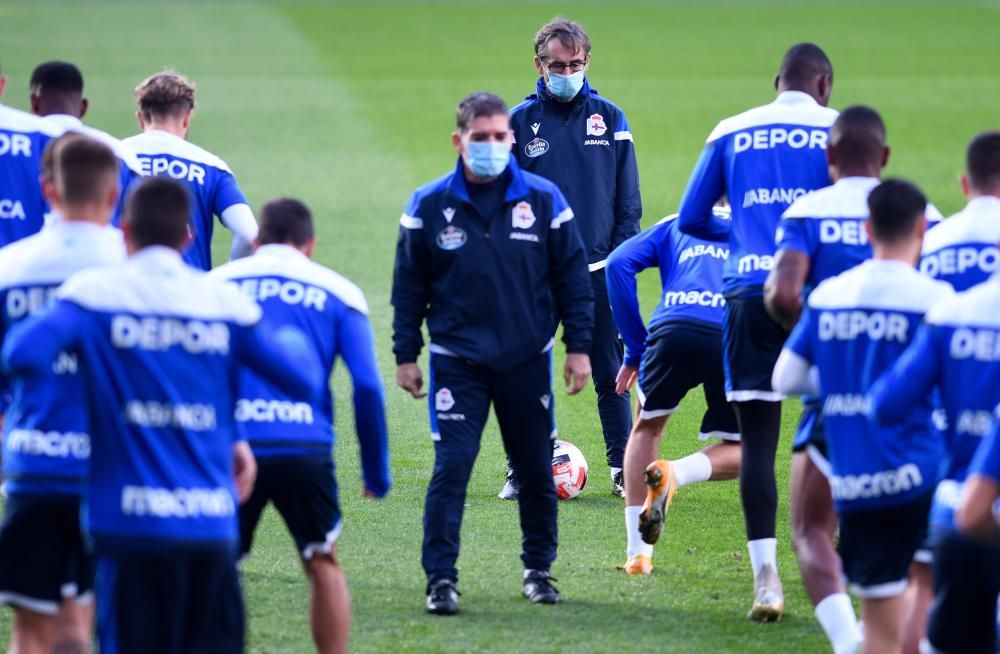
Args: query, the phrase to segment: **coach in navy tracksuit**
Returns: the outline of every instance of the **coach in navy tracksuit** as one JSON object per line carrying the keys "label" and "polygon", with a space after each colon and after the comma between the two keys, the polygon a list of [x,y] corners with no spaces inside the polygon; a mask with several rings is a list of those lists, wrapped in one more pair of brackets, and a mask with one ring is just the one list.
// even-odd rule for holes
{"label": "coach in navy tracksuit", "polygon": [[[590,355],[593,366],[593,377],[614,493],[624,497],[622,474],[624,450],[631,427],[630,399],[627,391],[622,395],[616,394],[616,375],[623,361],[623,349],[611,312],[603,269],[610,251],[640,231],[641,204],[636,156],[629,124],[622,110],[591,88],[586,77],[591,48],[590,38],[581,25],[564,18],[555,18],[540,29],[535,38],[535,64],[540,76],[536,92],[511,111],[511,122],[516,142],[513,151],[522,168],[554,181],[567,198],[580,223],[579,228],[585,244],[595,300],[593,340]],[[512,488],[505,487],[500,497],[509,497],[516,493],[516,480]]]}
{"label": "coach in navy tracksuit", "polygon": [[554,436],[551,351],[557,322],[562,320],[567,353],[565,376],[571,394],[581,390],[591,373],[588,355],[591,341],[593,302],[584,249],[572,212],[558,188],[546,179],[521,171],[510,152],[512,139],[507,108],[501,99],[488,93],[473,93],[460,103],[452,143],[460,155],[456,170],[416,190],[401,220],[392,291],[397,383],[415,397],[423,397],[421,373],[416,361],[423,345],[420,326],[426,316],[430,338],[430,422],[436,461],[426,498],[422,563],[428,578],[427,611],[448,615],[458,611],[456,584],[460,526],[469,479],[492,401],[508,456],[521,481],[520,518],[523,535],[524,595],[536,603],[556,603],[559,598],[548,573],[557,549],[557,500],[551,472],[552,440]]}

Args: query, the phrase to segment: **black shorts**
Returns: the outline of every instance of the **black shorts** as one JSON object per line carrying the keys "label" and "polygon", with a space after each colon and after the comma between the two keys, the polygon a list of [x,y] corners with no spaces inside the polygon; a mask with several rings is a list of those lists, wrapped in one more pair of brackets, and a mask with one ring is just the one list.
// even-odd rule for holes
{"label": "black shorts", "polygon": [[317,553],[330,553],[339,535],[342,523],[338,500],[338,491],[333,462],[329,455],[311,456],[268,457],[259,459],[257,479],[252,495],[240,508],[241,555],[246,556],[250,552],[256,527],[267,503],[272,502],[283,519],[303,558],[308,559]]}
{"label": "black shorts", "polygon": [[853,592],[861,598],[880,599],[894,597],[904,592],[907,586],[908,573],[916,553],[926,538],[928,527],[928,518],[933,491],[900,505],[840,513],[839,526],[839,548],[845,575]]}
{"label": "black shorts", "polygon": [[235,557],[231,550],[180,550],[165,545],[161,551],[98,556],[96,584],[97,600],[97,634],[101,653],[128,654],[134,652],[149,654],[238,654],[243,651],[245,635],[244,606]]}
{"label": "black shorts", "polygon": [[766,311],[762,295],[758,293],[748,293],[744,291],[725,295],[723,335],[724,359],[727,398],[732,402],[761,400],[766,401],[781,401],[783,396],[772,389],[771,380],[774,367],[788,334]]}
{"label": "black shorts", "polygon": [[1000,550],[967,538],[950,530],[936,538],[934,563],[935,595],[928,622],[927,637],[934,650],[945,653],[993,654],[998,651],[997,632],[997,598],[1000,593]]}
{"label": "black shorts", "polygon": [[735,414],[725,395],[722,356],[721,330],[708,324],[689,322],[670,322],[654,328],[647,342],[647,347],[640,364],[637,392],[642,407],[640,418],[649,419],[672,414],[689,391],[702,384],[707,407],[702,420],[700,437],[739,441],[740,434]]}
{"label": "black shorts", "polygon": [[0,602],[48,615],[55,615],[63,598],[75,597],[80,603],[92,600],[93,576],[93,562],[85,547],[80,526],[80,499],[72,496],[43,496],[15,494],[8,497],[0,533]]}

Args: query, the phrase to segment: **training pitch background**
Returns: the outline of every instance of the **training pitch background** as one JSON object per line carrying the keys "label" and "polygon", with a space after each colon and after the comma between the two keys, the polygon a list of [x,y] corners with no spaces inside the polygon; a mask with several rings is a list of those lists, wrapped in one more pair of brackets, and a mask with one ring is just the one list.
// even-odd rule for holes
{"label": "training pitch background", "polygon": [[[462,615],[448,619],[423,614],[424,582],[419,560],[423,498],[433,459],[425,406],[395,388],[391,350],[389,290],[399,216],[413,188],[453,167],[456,159],[449,142],[457,102],[470,90],[492,90],[514,105],[534,89],[533,32],[559,12],[585,23],[593,39],[592,85],[626,110],[636,139],[646,227],[674,211],[705,137],[719,119],[773,99],[772,78],[787,46],[808,39],[824,47],[836,67],[832,106],[867,103],[882,111],[893,150],[888,172],[916,180],[946,215],[964,205],[957,181],[968,139],[979,130],[999,127],[1000,2],[917,4],[748,2],[663,4],[651,2],[521,3],[498,2],[317,4],[221,2],[61,3],[0,1],[0,61],[10,80],[4,103],[26,109],[29,72],[44,59],[68,59],[83,68],[91,109],[86,122],[124,138],[137,131],[131,92],[140,79],[169,65],[198,83],[198,109],[190,138],[228,161],[254,208],[281,194],[304,199],[319,222],[317,260],[348,276],[367,292],[386,388],[395,489],[381,504],[361,499],[349,386],[342,371],[334,375],[339,407],[337,459],[345,524],[339,550],[353,596],[352,652],[496,651],[819,652],[828,650],[803,591],[789,543],[787,508],[788,452],[798,404],[787,401],[779,459],[779,565],[787,593],[786,618],[775,626],[746,621],[752,583],[736,482],[703,485],[679,491],[650,578],[628,579],[615,568],[624,562],[622,501],[611,496],[593,390],[571,399],[557,386],[557,416],[561,436],[582,447],[591,465],[591,480],[580,498],[560,504],[560,556],[553,569],[565,601],[557,607],[534,607],[521,598],[517,506],[496,499],[505,467],[495,422],[488,427],[466,504],[461,568]],[[244,571],[251,652],[311,652],[305,581],[293,546],[279,518],[269,511]],[[668,427],[663,452],[673,458],[696,450],[702,399],[699,391],[687,399]],[[654,271],[640,283],[645,311],[657,301],[659,283]],[[228,252],[228,232],[221,230],[214,249],[217,263]],[[9,611],[3,611],[0,639],[9,633]]]}

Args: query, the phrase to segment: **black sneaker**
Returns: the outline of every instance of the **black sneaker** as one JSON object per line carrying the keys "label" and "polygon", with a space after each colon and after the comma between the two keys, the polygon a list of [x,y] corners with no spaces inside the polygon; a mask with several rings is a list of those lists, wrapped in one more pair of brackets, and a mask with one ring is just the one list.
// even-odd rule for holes
{"label": "black sneaker", "polygon": [[427,587],[427,597],[425,607],[428,613],[440,615],[453,615],[458,613],[458,598],[460,594],[457,589],[454,581],[449,579],[442,579]]}
{"label": "black sneaker", "polygon": [[552,584],[555,580],[548,571],[530,570],[526,575],[523,582],[522,595],[534,603],[539,604],[557,604],[560,600],[560,596],[558,591]]}
{"label": "black sneaker", "polygon": [[520,485],[516,475],[512,468],[508,468],[504,485],[497,497],[504,500],[517,500],[519,495]]}
{"label": "black sneaker", "polygon": [[624,478],[623,471],[619,471],[612,476],[612,483],[611,488],[612,494],[622,498],[625,498]]}

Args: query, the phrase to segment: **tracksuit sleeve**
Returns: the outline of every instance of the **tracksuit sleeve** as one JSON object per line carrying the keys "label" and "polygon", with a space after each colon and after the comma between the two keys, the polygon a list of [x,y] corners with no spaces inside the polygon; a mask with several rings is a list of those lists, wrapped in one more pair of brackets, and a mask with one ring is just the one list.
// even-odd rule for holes
{"label": "tracksuit sleeve", "polygon": [[274,328],[262,321],[255,325],[241,329],[237,332],[240,336],[238,355],[241,363],[245,365],[295,399],[313,402],[326,387],[322,365],[306,335],[297,328],[289,326]]}
{"label": "tracksuit sleeve", "polygon": [[557,317],[563,324],[563,337],[567,353],[589,353],[592,339],[594,298],[585,249],[571,210],[561,192],[553,188],[553,210],[548,241],[548,250],[551,290],[555,304]]}
{"label": "tracksuit sleeve", "polygon": [[80,328],[84,323],[86,313],[79,305],[67,300],[58,300],[39,314],[25,319],[9,330],[3,344],[0,360],[5,375],[12,377],[44,373],[49,370],[61,351],[72,349],[77,340]]}
{"label": "tracksuit sleeve", "polygon": [[624,365],[638,367],[646,347],[647,332],[642,318],[637,293],[636,275],[639,271],[658,265],[657,256],[657,245],[653,235],[658,230],[655,226],[626,241],[610,255],[606,268],[606,276],[608,293],[614,320],[625,345]]}
{"label": "tracksuit sleeve", "polygon": [[398,365],[416,362],[424,343],[421,331],[421,325],[427,313],[431,293],[430,274],[430,256],[423,235],[423,221],[419,214],[419,198],[415,193],[401,219],[394,267],[391,303],[394,308],[393,327],[393,351]]}
{"label": "tracksuit sleeve", "polygon": [[338,331],[337,349],[351,375],[353,386],[353,400],[357,434],[359,441],[361,463],[365,487],[378,497],[386,496],[392,484],[389,463],[384,391],[377,363],[372,329],[368,318],[358,310],[346,309]]}
{"label": "tracksuit sleeve", "polygon": [[938,380],[942,363],[939,356],[938,340],[941,336],[940,331],[925,323],[919,329],[913,341],[894,365],[877,380],[869,392],[871,412],[870,417],[875,423],[883,425],[897,424],[905,421],[919,402],[930,396]]}
{"label": "tracksuit sleeve", "polygon": [[731,223],[716,216],[713,211],[714,204],[726,193],[724,169],[724,146],[720,139],[707,143],[691,175],[679,208],[679,227],[682,232],[707,240],[722,242],[728,241],[731,227]]}
{"label": "tracksuit sleeve", "polygon": [[640,232],[640,223],[642,212],[639,178],[634,142],[628,121],[622,112],[614,133],[616,162],[616,187],[614,228],[611,244],[612,251],[628,239]]}

